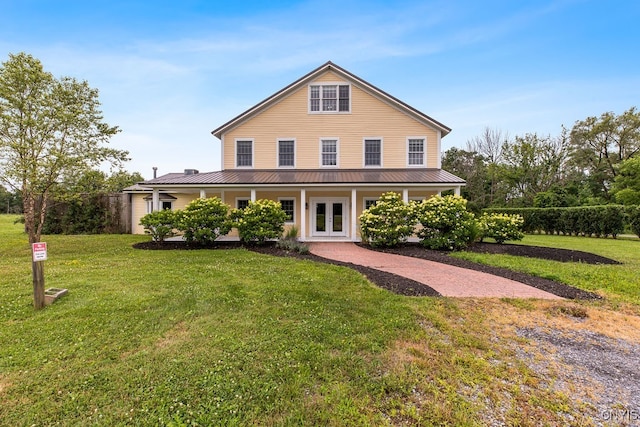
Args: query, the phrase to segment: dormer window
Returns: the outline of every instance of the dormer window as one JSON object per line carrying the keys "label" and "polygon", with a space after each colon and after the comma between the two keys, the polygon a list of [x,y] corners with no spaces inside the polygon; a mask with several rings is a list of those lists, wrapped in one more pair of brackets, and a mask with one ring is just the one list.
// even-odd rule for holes
{"label": "dormer window", "polygon": [[325,84],[321,85],[309,85],[309,111],[316,113],[339,113],[350,112],[350,85],[332,84]]}

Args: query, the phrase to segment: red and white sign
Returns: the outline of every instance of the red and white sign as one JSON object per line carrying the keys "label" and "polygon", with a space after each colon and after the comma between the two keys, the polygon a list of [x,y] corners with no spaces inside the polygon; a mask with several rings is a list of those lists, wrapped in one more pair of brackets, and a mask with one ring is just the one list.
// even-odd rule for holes
{"label": "red and white sign", "polygon": [[32,246],[33,261],[35,262],[39,261],[43,261],[47,260],[47,246],[46,242],[40,242],[36,243],[33,243]]}

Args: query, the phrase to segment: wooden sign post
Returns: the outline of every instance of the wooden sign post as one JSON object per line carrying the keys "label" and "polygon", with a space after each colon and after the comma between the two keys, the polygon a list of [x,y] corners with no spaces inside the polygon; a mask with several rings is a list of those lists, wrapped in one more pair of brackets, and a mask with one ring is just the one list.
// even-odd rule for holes
{"label": "wooden sign post", "polygon": [[32,243],[32,264],[33,278],[34,300],[34,309],[42,309],[45,305],[45,292],[44,267],[43,263],[47,258],[47,246],[45,242],[38,242],[36,243]]}

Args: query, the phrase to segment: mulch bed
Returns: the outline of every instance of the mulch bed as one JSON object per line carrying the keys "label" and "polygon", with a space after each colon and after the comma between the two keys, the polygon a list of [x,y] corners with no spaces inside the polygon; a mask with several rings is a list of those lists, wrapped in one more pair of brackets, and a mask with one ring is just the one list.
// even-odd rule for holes
{"label": "mulch bed", "polygon": [[[396,248],[380,248],[374,250],[419,258],[483,272],[511,279],[568,299],[602,299],[599,295],[572,287],[552,280],[512,271],[504,268],[489,266],[451,257],[445,252],[427,250],[418,244],[408,243]],[[259,246],[245,246],[248,250],[276,256],[293,257],[349,267],[359,272],[376,285],[395,293],[407,296],[441,296],[437,291],[419,282],[390,273],[354,264],[331,260],[312,254],[302,254],[277,248],[273,241]],[[594,264],[620,264],[616,261],[581,251],[508,244],[501,245],[485,243],[471,245],[468,250],[480,252],[509,254],[567,262],[580,262]],[[181,241],[173,241],[160,243],[148,241],[133,245],[139,249],[162,250],[230,249],[244,247],[241,242],[217,242],[213,245],[204,247],[189,245]],[[362,247],[373,249],[366,245]]]}

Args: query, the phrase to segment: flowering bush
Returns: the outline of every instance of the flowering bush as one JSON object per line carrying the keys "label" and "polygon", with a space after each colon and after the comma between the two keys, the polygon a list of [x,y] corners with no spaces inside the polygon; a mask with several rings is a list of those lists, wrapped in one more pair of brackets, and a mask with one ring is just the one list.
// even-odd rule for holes
{"label": "flowering bush", "polygon": [[466,209],[466,200],[459,196],[448,195],[450,196],[436,196],[418,203],[411,204],[414,214],[422,228],[417,229],[416,233],[425,247],[438,250],[456,250],[464,248],[469,243],[475,239],[478,234],[478,227],[473,214]]}
{"label": "flowering bush", "polygon": [[254,242],[260,244],[264,243],[267,239],[276,239],[280,237],[284,230],[284,225],[287,215],[282,208],[280,203],[272,200],[263,199],[253,202],[249,202],[247,207],[243,209],[233,209],[230,216],[233,226],[237,228],[240,240],[244,242]]}
{"label": "flowering bush", "polygon": [[415,222],[409,205],[404,203],[399,194],[393,192],[389,192],[381,195],[376,204],[363,211],[359,217],[362,238],[372,246],[377,247],[382,246],[391,247],[403,242],[412,234]]}
{"label": "flowering bush", "polygon": [[178,230],[182,231],[186,242],[204,245],[213,242],[219,237],[227,234],[231,228],[228,217],[229,206],[222,202],[220,198],[214,197],[212,198],[200,198],[192,201],[181,211],[176,211]]}
{"label": "flowering bush", "polygon": [[166,238],[174,235],[173,231],[176,226],[176,216],[174,212],[168,209],[166,210],[155,211],[144,216],[140,219],[140,223],[144,228],[145,233],[151,235],[153,241],[158,242],[163,242]]}
{"label": "flowering bush", "polygon": [[510,240],[521,240],[524,236],[522,230],[524,223],[524,218],[519,215],[512,215],[497,213],[484,213],[479,220],[479,226],[481,233],[481,238],[487,237],[495,239],[497,243],[501,244],[505,241]]}

